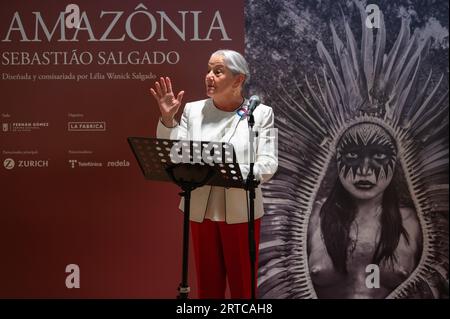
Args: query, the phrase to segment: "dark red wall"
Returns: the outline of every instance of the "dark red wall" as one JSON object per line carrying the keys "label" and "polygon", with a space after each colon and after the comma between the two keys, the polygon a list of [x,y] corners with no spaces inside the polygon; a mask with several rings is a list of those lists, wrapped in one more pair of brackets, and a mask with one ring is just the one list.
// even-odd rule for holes
{"label": "dark red wall", "polygon": [[[30,122],[48,123],[49,126],[27,132],[13,131],[9,125],[7,131],[0,131],[0,297],[174,298],[181,276],[182,214],[178,212],[178,187],[169,184],[145,181],[126,141],[127,136],[155,136],[158,113],[157,105],[148,92],[153,81],[123,80],[86,80],[78,82],[67,80],[49,80],[33,81],[0,79],[0,122],[8,124]],[[89,51],[95,56],[98,51],[178,51],[181,61],[175,65],[97,65],[95,59],[91,65],[55,65],[15,66],[2,64],[0,73],[23,74],[134,72],[153,73],[157,76],[167,75],[172,77],[176,90],[185,89],[185,101],[205,98],[203,80],[210,52],[221,48],[244,49],[244,17],[242,0],[234,0],[225,2],[197,1],[193,4],[185,1],[98,1],[76,1],[82,11],[86,11],[93,30],[104,31],[111,18],[100,19],[100,11],[125,11],[114,32],[118,37],[123,32],[126,19],[141,2],[158,18],[156,11],[164,11],[176,21],[180,21],[177,11],[203,11],[200,15],[200,32],[204,37],[215,11],[219,10],[231,41],[221,41],[221,33],[216,30],[212,34],[212,41],[184,42],[167,29],[167,42],[150,41],[139,43],[128,39],[124,42],[89,42],[85,32],[80,32],[79,42],[57,42],[55,38],[50,42],[20,42],[20,32],[13,31],[10,42],[0,41],[0,52]],[[0,3],[0,37],[4,40],[15,12],[19,13],[29,38],[34,38],[34,11],[40,11],[50,29],[69,1],[15,1]],[[99,132],[70,132],[67,127],[71,121],[100,121],[106,123],[106,130]],[[72,263],[81,266],[81,289],[66,289],[65,266]],[[20,160],[48,160],[48,168],[17,167]],[[104,166],[96,168],[72,168],[69,160],[102,162]],[[107,161],[129,161],[130,167],[105,167]],[[191,248],[190,281],[195,293],[195,274]],[[16,166],[8,170],[3,163],[6,158],[14,159]],[[145,24],[133,26],[137,34],[145,31]],[[90,154],[69,154],[74,151],[87,150]],[[71,118],[68,113],[83,114],[82,118]],[[187,22],[188,34],[192,34],[192,22]]]}

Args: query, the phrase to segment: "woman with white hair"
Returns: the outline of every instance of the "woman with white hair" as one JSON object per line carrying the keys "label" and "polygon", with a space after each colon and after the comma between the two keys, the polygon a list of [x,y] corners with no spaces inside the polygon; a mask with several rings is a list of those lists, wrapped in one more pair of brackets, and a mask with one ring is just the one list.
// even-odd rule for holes
{"label": "woman with white hair", "polygon": [[[161,114],[157,129],[157,136],[164,139],[227,142],[232,143],[239,163],[247,163],[249,134],[246,116],[248,101],[244,96],[243,87],[250,75],[247,63],[240,53],[230,50],[219,50],[212,54],[208,63],[208,71],[205,77],[205,88],[208,99],[187,103],[184,108],[180,122],[176,121],[175,117],[182,103],[184,90],[175,95],[170,77],[161,77],[150,90],[158,104]],[[224,298],[227,278],[230,290],[231,298],[251,298],[251,273],[248,240],[248,198],[245,189],[217,187],[207,185],[193,190],[191,200],[191,226],[196,264],[199,298]],[[275,138],[271,131],[274,125],[274,118],[272,108],[261,104],[254,110],[255,128],[258,132],[256,143],[256,156],[254,171],[257,180],[262,183],[270,179],[276,171],[278,163],[275,153]],[[258,248],[259,240],[260,219],[264,213],[261,189],[257,187],[255,203],[255,241]],[[249,164],[239,164],[244,180],[249,172]],[[255,269],[258,264],[256,256]]]}

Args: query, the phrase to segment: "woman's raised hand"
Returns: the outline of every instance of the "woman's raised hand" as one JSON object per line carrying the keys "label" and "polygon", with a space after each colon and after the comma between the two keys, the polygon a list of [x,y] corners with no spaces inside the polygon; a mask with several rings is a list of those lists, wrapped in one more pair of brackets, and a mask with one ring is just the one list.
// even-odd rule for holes
{"label": "woman's raised hand", "polygon": [[159,82],[155,82],[155,89],[151,87],[150,91],[153,96],[157,102],[160,109],[162,121],[165,125],[169,127],[173,125],[174,118],[180,107],[181,103],[184,93],[184,91],[180,91],[175,98],[172,88],[171,81],[169,77],[161,77]]}

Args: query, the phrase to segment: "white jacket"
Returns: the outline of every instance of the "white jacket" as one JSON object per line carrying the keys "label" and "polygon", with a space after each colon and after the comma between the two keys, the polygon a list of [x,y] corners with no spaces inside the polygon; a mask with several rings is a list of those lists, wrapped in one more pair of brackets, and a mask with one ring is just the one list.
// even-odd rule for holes
{"label": "white jacket", "polygon": [[[207,99],[186,104],[179,124],[173,128],[168,128],[159,121],[157,129],[157,137],[162,139],[225,142],[233,144],[239,166],[244,179],[246,178],[249,170],[248,159],[249,130],[246,117],[242,119],[234,112],[225,112],[216,108],[211,99]],[[274,132],[274,115],[271,107],[261,104],[254,111],[255,124],[254,130],[259,132],[256,141],[256,159],[254,167],[255,176],[262,183],[268,181],[277,170],[278,162],[276,151],[276,136]],[[231,188],[225,188],[225,221],[230,224],[248,222],[247,210],[247,198],[245,189]],[[194,190],[191,195],[191,201],[190,220],[198,222],[202,222],[205,217],[211,186],[207,185]],[[262,217],[264,213],[262,192],[259,186],[256,190],[255,209],[255,219]],[[179,209],[183,210],[184,202],[182,199]]]}

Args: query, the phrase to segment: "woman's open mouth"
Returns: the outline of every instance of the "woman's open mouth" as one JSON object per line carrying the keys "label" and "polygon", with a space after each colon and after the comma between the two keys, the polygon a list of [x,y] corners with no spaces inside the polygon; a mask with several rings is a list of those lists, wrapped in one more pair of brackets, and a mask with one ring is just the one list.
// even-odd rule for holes
{"label": "woman's open mouth", "polygon": [[359,181],[355,183],[354,184],[355,187],[362,190],[367,190],[373,188],[376,184],[373,183],[369,181],[365,180],[361,181]]}

